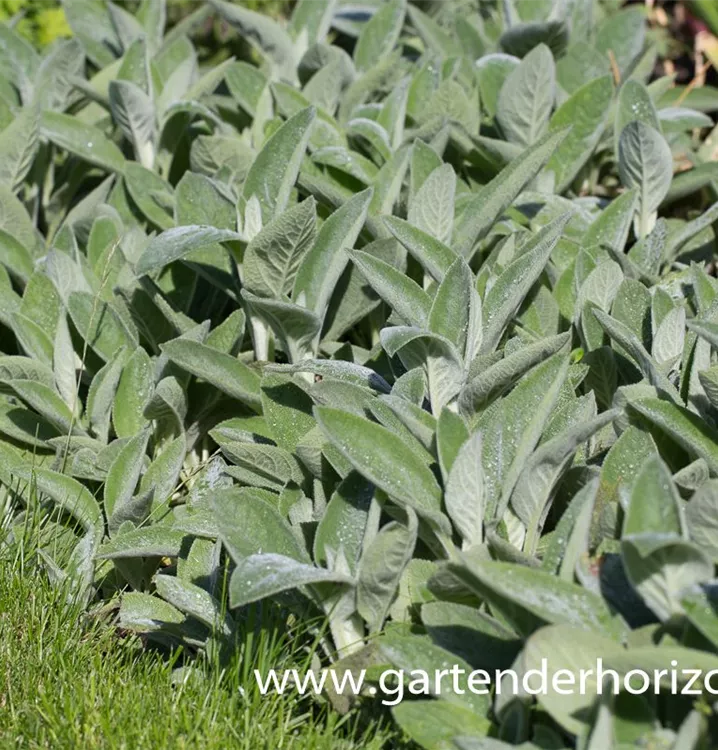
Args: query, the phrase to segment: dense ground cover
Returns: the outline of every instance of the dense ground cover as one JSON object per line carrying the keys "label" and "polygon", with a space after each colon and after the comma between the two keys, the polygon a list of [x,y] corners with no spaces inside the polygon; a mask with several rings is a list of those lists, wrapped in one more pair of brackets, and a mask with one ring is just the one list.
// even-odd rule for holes
{"label": "dense ground cover", "polygon": [[[648,30],[644,8],[602,2],[384,3],[364,6],[304,0],[286,23],[221,0],[200,4],[165,33],[165,4],[151,0],[127,6],[90,0],[69,0],[63,7],[73,34],[39,53],[9,25],[0,26],[0,538],[6,611],[0,621],[8,686],[0,696],[11,708],[0,731],[66,745],[99,723],[121,744],[123,723],[97,706],[129,683],[127,702],[147,685],[150,716],[126,724],[136,741],[218,743],[231,724],[239,746],[399,746],[399,730],[424,748],[710,747],[717,737],[711,693],[600,696],[594,679],[584,695],[482,695],[434,686],[390,709],[395,725],[364,725],[369,715],[389,718],[369,692],[359,700],[259,698],[250,670],[287,666],[368,670],[370,683],[382,669],[512,668],[521,676],[548,658],[548,671],[591,669],[598,658],[622,675],[635,668],[718,668],[718,532],[718,290],[715,274],[718,169],[715,162],[715,88],[658,74],[661,35]],[[229,30],[226,46],[208,58],[190,41],[216,17]],[[38,633],[49,633],[59,673],[33,701],[44,645]],[[199,681],[174,692],[168,676],[179,664]],[[33,605],[44,614],[25,631],[20,622]],[[196,709],[203,694],[215,715]],[[186,728],[201,713],[197,736]]]}

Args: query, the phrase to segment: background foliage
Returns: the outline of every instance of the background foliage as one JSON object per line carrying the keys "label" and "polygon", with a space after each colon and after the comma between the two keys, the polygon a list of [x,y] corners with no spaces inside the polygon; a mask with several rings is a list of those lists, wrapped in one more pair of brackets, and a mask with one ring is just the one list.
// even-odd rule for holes
{"label": "background foliage", "polygon": [[[0,0],[0,21],[7,22],[17,18],[17,30],[35,45],[41,48],[45,47],[56,39],[71,36],[72,31],[67,21],[61,0]],[[261,12],[274,17],[287,17],[291,8],[291,0],[244,0],[242,5],[248,9]],[[203,0],[171,0],[167,3],[168,27],[172,26],[188,15],[200,5]],[[138,6],[138,0],[125,0],[120,4],[132,13]],[[216,45],[220,40],[215,40]]]}

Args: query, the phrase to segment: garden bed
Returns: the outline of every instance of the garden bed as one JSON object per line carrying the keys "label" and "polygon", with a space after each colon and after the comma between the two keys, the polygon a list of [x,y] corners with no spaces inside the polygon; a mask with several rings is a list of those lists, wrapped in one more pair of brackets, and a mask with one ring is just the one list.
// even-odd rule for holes
{"label": "garden bed", "polygon": [[[598,2],[333,2],[172,4],[67,0],[57,38],[38,40],[38,9],[0,25],[0,538],[4,680],[0,685],[0,733],[33,746],[194,746],[482,748],[713,747],[718,739],[710,674],[718,665],[718,361],[716,91],[710,5]],[[300,676],[347,675],[363,684],[352,692],[328,683],[313,696],[262,688],[272,669]],[[147,719],[106,710],[117,693],[126,707],[141,696]],[[598,675],[603,667],[615,675],[614,695]]]}

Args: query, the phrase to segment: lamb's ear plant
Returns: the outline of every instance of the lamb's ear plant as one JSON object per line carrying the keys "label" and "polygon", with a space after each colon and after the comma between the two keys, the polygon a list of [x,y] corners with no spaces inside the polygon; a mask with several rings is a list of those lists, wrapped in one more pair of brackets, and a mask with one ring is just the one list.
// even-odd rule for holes
{"label": "lamb's ear plant", "polygon": [[[656,52],[639,6],[618,10],[597,2],[415,5],[397,0],[370,6],[300,0],[286,24],[232,3],[212,0],[166,33],[164,1],[143,0],[135,16],[119,4],[65,2],[74,35],[40,55],[8,26],[0,26],[0,294],[0,525],[3,545],[18,545],[31,519],[41,519],[37,548],[49,574],[84,604],[119,601],[119,624],[163,643],[227,653],[264,599],[314,624],[317,664],[424,669],[536,669],[546,656],[550,673],[593,667],[598,657],[621,674],[637,668],[717,668],[715,565],[718,557],[718,289],[714,278],[718,208],[707,115],[677,100],[671,79],[649,80]],[[709,695],[691,705],[674,696],[599,695],[595,681],[579,696],[431,691],[391,709],[406,733],[424,748],[576,747],[588,750],[632,745],[702,748],[716,741]],[[249,58],[202,66],[191,33],[213,13],[224,20],[253,50]]]}

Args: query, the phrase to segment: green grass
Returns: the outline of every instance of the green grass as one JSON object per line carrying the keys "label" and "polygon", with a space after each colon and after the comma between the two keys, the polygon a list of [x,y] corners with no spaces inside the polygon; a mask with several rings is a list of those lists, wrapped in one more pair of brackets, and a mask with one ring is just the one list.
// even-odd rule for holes
{"label": "green grass", "polygon": [[112,613],[84,615],[76,608],[66,606],[62,595],[34,565],[23,566],[18,558],[0,564],[0,748],[85,748],[178,748],[223,748],[335,750],[397,748],[406,746],[386,723],[374,721],[367,725],[360,713],[343,716],[314,700],[293,694],[261,696],[252,676],[253,668],[303,668],[307,657],[279,617],[263,623],[263,627],[241,637],[235,656],[224,669],[209,666],[193,668],[185,681],[172,680],[180,656],[147,649],[137,637],[120,634],[112,624]]}

